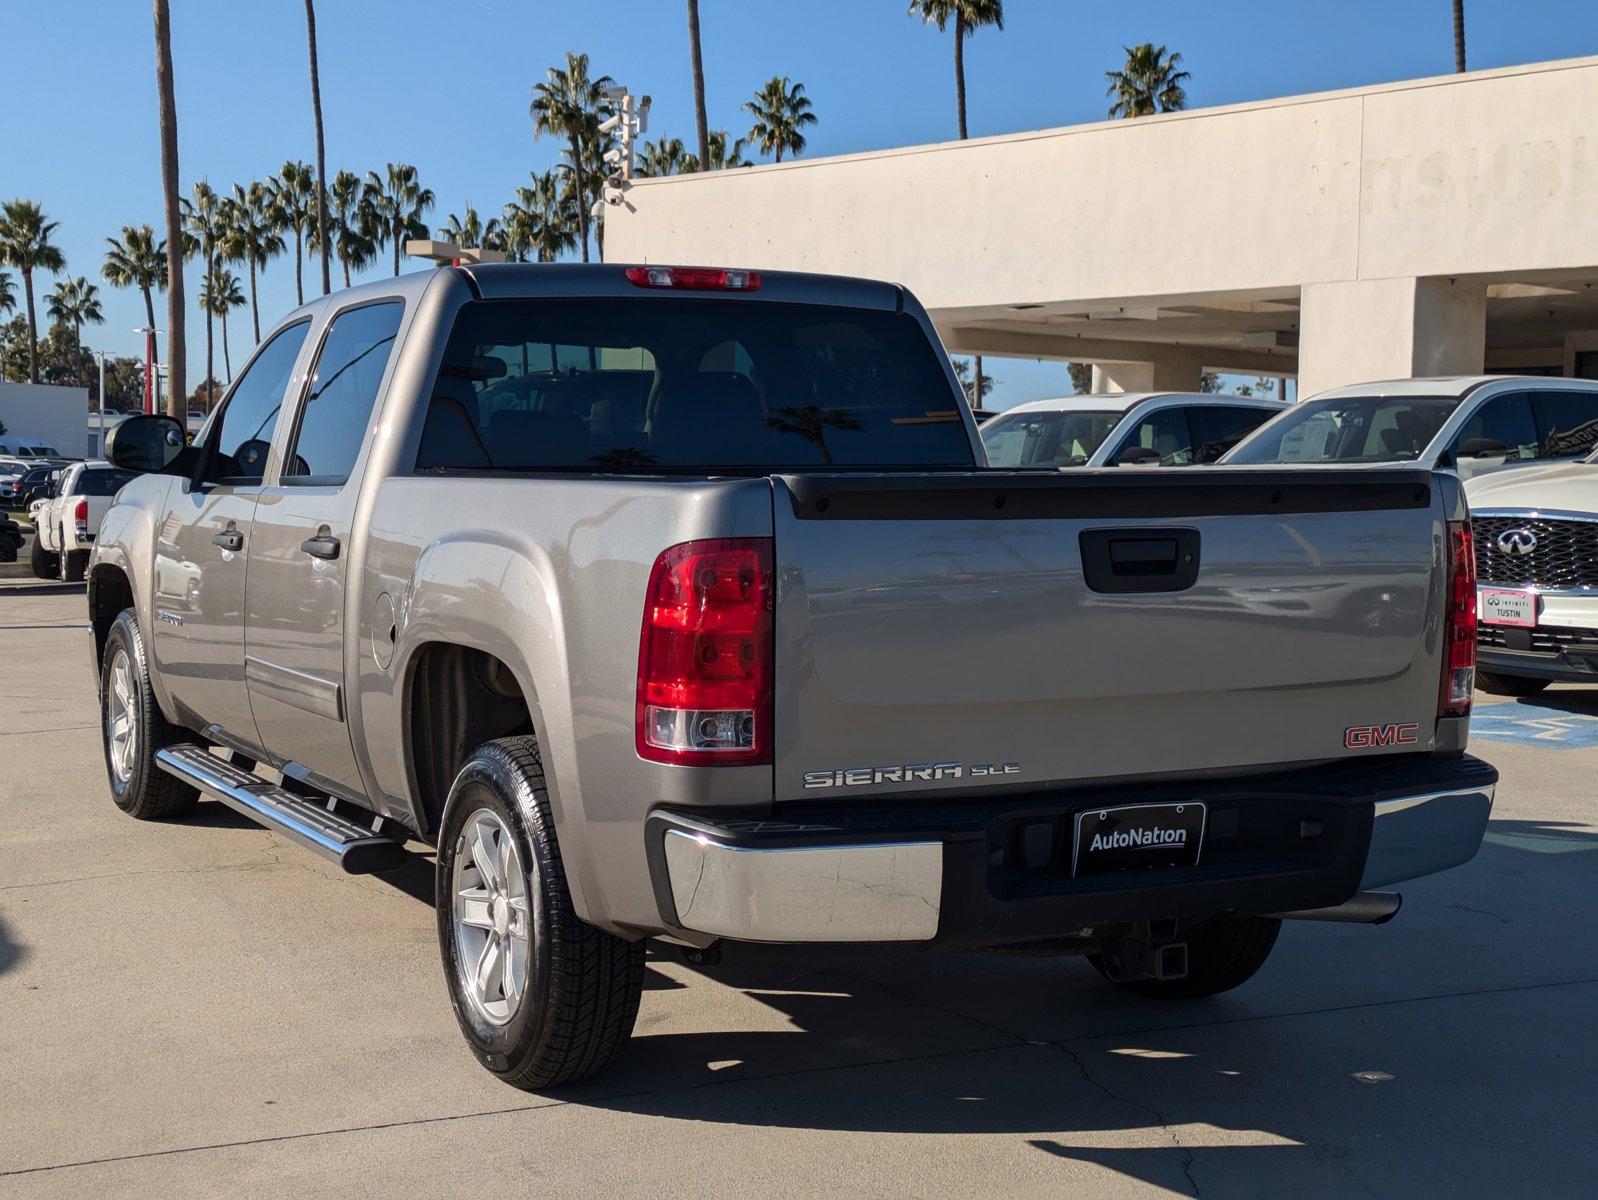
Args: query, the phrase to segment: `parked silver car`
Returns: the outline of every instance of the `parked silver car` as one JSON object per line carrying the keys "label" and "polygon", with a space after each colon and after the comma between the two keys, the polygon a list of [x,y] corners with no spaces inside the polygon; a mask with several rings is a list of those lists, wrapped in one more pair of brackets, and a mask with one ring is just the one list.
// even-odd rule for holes
{"label": "parked silver car", "polygon": [[979,425],[989,464],[997,468],[1138,465],[1180,466],[1213,463],[1243,437],[1288,406],[1274,399],[1199,393],[1154,392],[1081,395],[1033,401],[1018,405]]}

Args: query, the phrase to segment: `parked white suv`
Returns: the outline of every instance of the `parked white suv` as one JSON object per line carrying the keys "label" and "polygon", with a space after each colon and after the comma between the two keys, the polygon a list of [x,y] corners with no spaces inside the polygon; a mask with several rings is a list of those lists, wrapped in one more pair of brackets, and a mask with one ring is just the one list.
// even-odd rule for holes
{"label": "parked white suv", "polygon": [[1140,465],[1182,466],[1214,462],[1244,436],[1288,406],[1269,398],[1199,393],[1113,393],[1046,399],[1020,404],[978,427],[992,468]]}
{"label": "parked white suv", "polygon": [[1598,381],[1552,377],[1474,376],[1383,381],[1329,390],[1296,404],[1244,440],[1224,458],[1228,465],[1264,464],[1349,466],[1367,464],[1415,463],[1470,478],[1507,467],[1519,467],[1539,461],[1584,457],[1598,447]]}
{"label": "parked white suv", "polygon": [[1556,681],[1598,683],[1598,456],[1587,459],[1533,467],[1472,480],[1465,486],[1473,524],[1478,574],[1478,687],[1498,695],[1530,695]]}
{"label": "parked white suv", "polygon": [[117,493],[134,475],[103,462],[85,462],[65,468],[53,485],[50,497],[29,510],[35,525],[35,537],[30,558],[31,571],[39,578],[58,578],[64,582],[82,581],[97,530]]}

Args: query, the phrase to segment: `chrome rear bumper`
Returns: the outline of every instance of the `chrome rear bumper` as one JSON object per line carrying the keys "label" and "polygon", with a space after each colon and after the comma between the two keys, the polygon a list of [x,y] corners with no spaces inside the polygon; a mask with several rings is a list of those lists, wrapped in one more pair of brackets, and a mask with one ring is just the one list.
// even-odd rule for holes
{"label": "chrome rear bumper", "polygon": [[1360,886],[1362,891],[1439,872],[1466,863],[1477,853],[1486,829],[1495,795],[1495,784],[1480,788],[1445,791],[1378,800],[1375,807],[1370,848]]}

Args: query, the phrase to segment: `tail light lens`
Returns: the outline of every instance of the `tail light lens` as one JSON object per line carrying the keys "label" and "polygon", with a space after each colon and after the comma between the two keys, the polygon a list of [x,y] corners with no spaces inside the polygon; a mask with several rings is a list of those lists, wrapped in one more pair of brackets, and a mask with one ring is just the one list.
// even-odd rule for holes
{"label": "tail light lens", "polygon": [[759,272],[742,269],[692,267],[642,266],[625,268],[624,275],[630,282],[638,287],[709,291],[751,291],[760,289],[762,281]]}
{"label": "tail light lens", "polygon": [[702,540],[675,545],[658,556],[649,579],[640,645],[636,713],[637,754],[650,761],[695,766],[759,764],[772,762],[772,544],[770,538]]}
{"label": "tail light lens", "polygon": [[1476,658],[1477,608],[1475,555],[1471,523],[1467,520],[1447,523],[1447,576],[1443,639],[1443,669],[1438,709],[1439,717],[1468,716],[1471,706]]}
{"label": "tail light lens", "polygon": [[74,522],[80,532],[86,534],[88,529],[88,507],[86,499],[80,499],[77,503],[74,510]]}

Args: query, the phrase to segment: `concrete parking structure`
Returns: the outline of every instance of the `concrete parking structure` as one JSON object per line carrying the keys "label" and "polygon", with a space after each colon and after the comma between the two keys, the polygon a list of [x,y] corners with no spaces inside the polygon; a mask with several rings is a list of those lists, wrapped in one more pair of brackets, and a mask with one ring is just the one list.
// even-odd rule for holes
{"label": "concrete parking structure", "polygon": [[1475,748],[1504,773],[1488,843],[1469,866],[1406,886],[1401,916],[1383,927],[1288,925],[1274,958],[1250,985],[1196,1008],[1143,1003],[1107,989],[1081,961],[832,949],[777,956],[757,948],[732,949],[715,969],[652,954],[635,1051],[614,1075],[556,1096],[527,1096],[494,1081],[459,1043],[438,969],[430,856],[386,877],[353,878],[212,803],[178,827],[130,822],[107,799],[80,594],[0,594],[0,656],[8,679],[49,681],[0,711],[0,1011],[7,1067],[0,1075],[0,1195],[348,1194],[354,1180],[371,1192],[453,1194],[513,1188],[559,1195],[774,1194],[802,1184],[812,1194],[1555,1194],[1585,1194],[1598,1041],[1588,1017],[1598,999],[1598,932],[1589,903],[1598,845],[1589,781],[1598,762],[1598,691],[1556,689],[1532,704],[1485,707]]}

